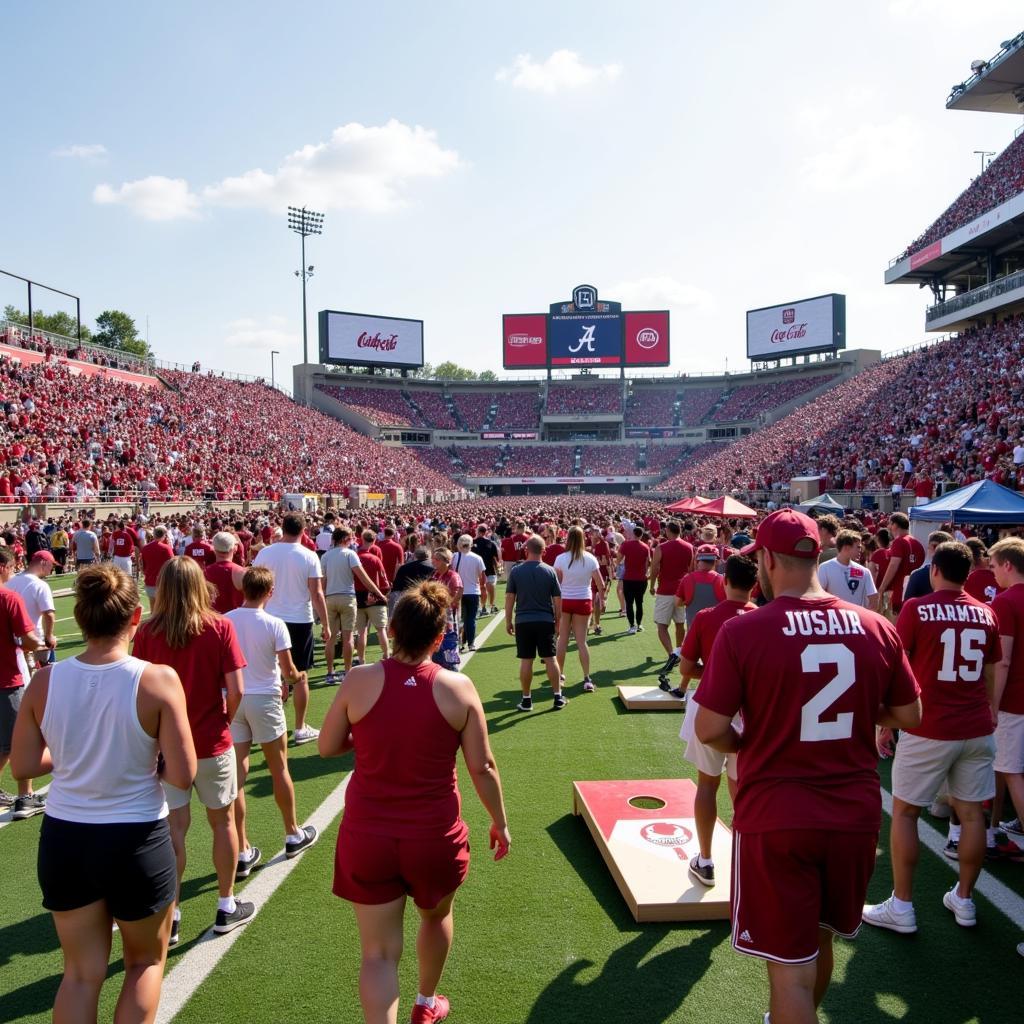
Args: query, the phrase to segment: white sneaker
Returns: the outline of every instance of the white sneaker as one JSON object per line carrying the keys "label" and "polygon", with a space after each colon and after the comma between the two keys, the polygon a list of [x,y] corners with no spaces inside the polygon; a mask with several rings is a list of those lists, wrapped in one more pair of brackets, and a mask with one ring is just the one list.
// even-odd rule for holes
{"label": "white sneaker", "polygon": [[627,635],[635,635],[637,632],[637,626],[630,626],[627,631]]}
{"label": "white sneaker", "polygon": [[953,913],[957,924],[963,927],[973,927],[977,924],[976,915],[976,907],[972,898],[965,899],[960,897],[957,891],[958,885],[954,885],[952,889],[943,895],[943,905]]}
{"label": "white sneaker", "polygon": [[301,745],[316,740],[320,734],[318,729],[313,728],[309,726],[304,726],[303,728],[294,730],[293,735],[293,740],[296,745]]}
{"label": "white sneaker", "polygon": [[865,905],[862,915],[862,919],[865,923],[897,932],[903,934],[911,934],[917,932],[916,915],[912,906],[909,911],[901,912],[897,911],[893,904],[893,896],[878,905]]}

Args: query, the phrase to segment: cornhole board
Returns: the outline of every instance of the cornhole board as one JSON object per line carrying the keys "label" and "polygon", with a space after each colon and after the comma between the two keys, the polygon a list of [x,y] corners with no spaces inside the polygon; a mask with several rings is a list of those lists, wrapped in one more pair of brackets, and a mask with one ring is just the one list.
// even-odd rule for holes
{"label": "cornhole board", "polygon": [[[685,779],[580,781],[573,782],[574,813],[583,817],[605,862],[637,922],[728,919],[732,844],[731,831],[718,819],[715,824],[712,846],[717,881],[713,887],[705,887],[691,878],[688,871],[689,860],[699,853],[693,809],[697,786]],[[662,808],[652,808],[651,803],[663,802]]]}
{"label": "cornhole board", "polygon": [[670,711],[680,712],[685,710],[686,702],[662,690],[657,686],[631,686],[617,685],[619,699],[627,710]]}

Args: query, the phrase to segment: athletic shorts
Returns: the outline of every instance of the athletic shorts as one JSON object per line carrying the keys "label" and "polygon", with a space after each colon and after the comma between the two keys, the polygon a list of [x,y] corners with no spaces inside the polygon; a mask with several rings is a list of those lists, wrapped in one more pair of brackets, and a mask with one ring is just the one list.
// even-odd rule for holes
{"label": "athletic shorts", "polygon": [[926,807],[933,802],[946,782],[951,798],[978,804],[995,796],[994,762],[995,756],[995,741],[991,735],[962,740],[937,740],[902,732],[898,741],[892,767],[892,795],[913,806]]}
{"label": "athletic shorts", "polygon": [[859,930],[869,882],[874,870],[878,834],[814,829],[796,829],[745,834],[734,832],[731,892],[732,946],[739,952],[780,963],[806,963],[817,959],[821,926],[844,938],[854,938]]}
{"label": "athletic shorts", "polygon": [[163,786],[169,809],[173,810],[186,807],[190,804],[192,789],[195,790],[201,803],[208,809],[222,809],[230,805],[237,797],[237,782],[236,763],[233,749],[216,756],[198,759],[197,771],[193,786],[182,790],[163,781]]}
{"label": "athletic shorts", "polygon": [[387,628],[388,618],[386,605],[380,604],[357,609],[356,620],[356,631],[360,632],[367,628],[368,624],[372,624],[376,633],[380,636],[384,634]]}
{"label": "athletic shorts", "polygon": [[157,588],[155,585],[151,586],[147,584],[144,588],[149,601],[150,607],[151,609],[155,599]]}
{"label": "athletic shorts", "polygon": [[448,895],[460,887],[467,877],[470,858],[468,828],[463,822],[455,835],[433,839],[405,839],[380,836],[347,828],[343,817],[337,840],[333,891],[336,896],[357,904],[377,905],[391,902],[405,895],[410,896],[421,909],[433,909]]}
{"label": "athletic shorts", "polygon": [[24,686],[0,689],[0,756],[10,755],[14,726],[20,706],[24,690]]}
{"label": "athletic shorts", "polygon": [[1006,774],[1024,774],[1024,715],[999,711],[995,734],[996,749],[994,770]]}
{"label": "athletic shorts", "polygon": [[132,558],[124,556],[114,556],[112,560],[115,567],[130,575],[133,573],[134,567]]}
{"label": "athletic shorts", "polygon": [[494,587],[497,581],[497,575],[495,574],[485,575],[486,582],[489,586]]}
{"label": "athletic shorts", "polygon": [[281,694],[244,694],[230,726],[232,743],[254,742],[258,744],[270,743],[278,739],[287,732],[287,727]]}
{"label": "athletic shorts", "polygon": [[[680,731],[680,738],[685,742],[684,759],[697,768],[701,773],[719,778],[724,770],[732,781],[737,781],[737,759],[734,753],[723,753],[699,741],[695,734],[695,722],[699,706],[692,696],[687,703],[683,721]],[[738,717],[732,723],[738,725]]]}
{"label": "athletic shorts", "polygon": [[556,651],[555,629],[553,622],[532,622],[520,623],[516,622],[515,627],[515,634],[517,657],[522,660],[532,660],[538,657],[542,659],[555,657]]}
{"label": "athletic shorts", "polygon": [[356,595],[333,594],[326,597],[326,603],[329,628],[332,636],[336,637],[341,633],[352,633],[356,626]]}
{"label": "athletic shorts", "polygon": [[676,604],[676,598],[674,594],[662,595],[655,595],[653,616],[655,624],[662,625],[668,625],[672,623],[681,624],[685,623],[685,608]]}
{"label": "athletic shorts", "polygon": [[285,622],[291,641],[292,658],[298,672],[305,671],[313,667],[314,657],[313,623],[297,623]]}
{"label": "athletic shorts", "polygon": [[37,874],[45,908],[52,912],[72,911],[103,899],[114,919],[137,922],[158,912],[174,901],[177,881],[176,863],[167,819],[141,823],[91,824],[71,822],[47,816],[43,817],[37,856]]}
{"label": "athletic shorts", "polygon": [[593,608],[593,601],[580,599],[562,599],[561,608],[563,614],[579,615],[588,617],[592,614]]}

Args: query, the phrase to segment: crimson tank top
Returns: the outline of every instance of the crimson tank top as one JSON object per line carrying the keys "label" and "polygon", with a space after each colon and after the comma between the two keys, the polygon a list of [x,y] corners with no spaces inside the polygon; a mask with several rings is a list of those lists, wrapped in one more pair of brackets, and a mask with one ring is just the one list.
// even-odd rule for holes
{"label": "crimson tank top", "polygon": [[464,831],[455,762],[461,735],[450,726],[437,707],[432,689],[440,666],[430,662],[415,666],[390,658],[383,661],[384,683],[380,696],[368,714],[352,726],[355,754],[355,770],[346,793],[344,825],[349,829],[397,838],[434,838]]}

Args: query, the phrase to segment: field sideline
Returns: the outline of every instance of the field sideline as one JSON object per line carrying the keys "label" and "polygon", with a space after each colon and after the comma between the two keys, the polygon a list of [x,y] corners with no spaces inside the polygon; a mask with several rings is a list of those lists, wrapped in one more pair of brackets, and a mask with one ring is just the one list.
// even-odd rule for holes
{"label": "field sideline", "polygon": [[[605,636],[590,640],[597,693],[581,694],[578,664],[570,650],[566,710],[554,715],[540,673],[531,716],[514,711],[518,690],[513,643],[500,624],[467,667],[484,701],[506,795],[513,846],[509,858],[495,865],[486,848],[487,820],[468,782],[461,785],[475,846],[470,878],[456,902],[456,942],[441,988],[452,1000],[452,1024],[571,1024],[593,1020],[726,1024],[761,1021],[768,990],[761,963],[732,953],[725,921],[685,926],[635,924],[581,821],[571,815],[573,779],[693,776],[680,757],[679,715],[621,711],[613,684],[653,678],[663,657],[652,625],[637,637],[620,636],[625,621],[613,614],[605,620]],[[828,1023],[879,1021],[1003,1024],[1015,1018],[1021,962],[1014,951],[1022,930],[983,896],[978,896],[979,926],[960,930],[940,902],[954,878],[948,862],[923,848],[915,896],[920,932],[910,938],[865,927],[856,943],[837,942],[837,974],[820,1016]],[[358,1020],[358,940],[351,911],[330,893],[336,815],[317,846],[293,863],[294,868],[214,968],[173,1019],[184,1024]],[[34,864],[40,817],[0,828],[0,1022],[46,1022],[60,975],[62,961],[50,917],[41,907]],[[182,942],[168,956],[171,973],[212,924],[215,896],[208,831],[195,809],[183,896]],[[344,779],[352,757],[323,762],[312,744],[288,750],[302,820],[307,820]],[[257,753],[247,787],[250,836],[269,860],[284,840],[266,771]],[[56,601],[61,657],[80,650],[69,597]],[[410,911],[402,976],[403,1021],[415,991],[414,920]],[[1008,887],[1017,908],[1024,893],[1024,864],[998,866],[985,872]],[[323,687],[323,660],[313,675],[310,721],[321,722],[335,690]],[[887,897],[891,883],[884,831],[870,898]],[[111,972],[99,1018],[110,1020],[120,967],[118,938],[114,937]],[[719,813],[728,823],[731,810],[723,797]],[[259,870],[236,891],[259,884]],[[217,939],[202,945],[212,955],[219,953]]]}

